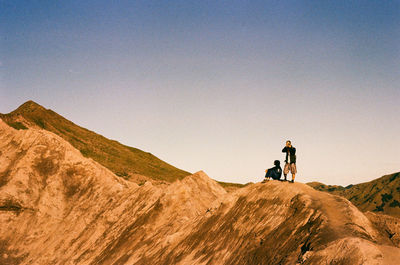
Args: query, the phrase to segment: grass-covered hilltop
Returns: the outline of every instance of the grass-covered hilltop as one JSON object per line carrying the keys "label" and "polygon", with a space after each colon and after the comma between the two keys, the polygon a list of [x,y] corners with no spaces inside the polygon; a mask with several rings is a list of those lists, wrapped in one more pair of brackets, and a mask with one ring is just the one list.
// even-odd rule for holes
{"label": "grass-covered hilltop", "polygon": [[177,179],[181,179],[190,174],[190,173],[175,167],[161,160],[152,154],[133,147],[126,146],[117,141],[108,139],[105,137],[75,124],[55,112],[40,105],[32,101],[28,101],[12,112],[7,114],[0,114],[0,118],[9,125],[16,129],[26,129],[30,127],[39,127],[54,133],[58,135],[67,141],[81,152],[84,156],[92,159],[109,169],[117,175],[138,182],[143,181],[143,177],[137,177],[140,175],[156,180],[171,182]]}

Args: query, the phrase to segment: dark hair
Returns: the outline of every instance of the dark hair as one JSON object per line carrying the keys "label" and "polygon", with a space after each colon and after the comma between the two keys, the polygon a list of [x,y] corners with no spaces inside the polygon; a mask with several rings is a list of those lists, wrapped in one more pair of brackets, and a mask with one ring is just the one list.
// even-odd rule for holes
{"label": "dark hair", "polygon": [[275,166],[280,166],[280,161],[279,160],[275,160],[274,163]]}
{"label": "dark hair", "polygon": [[285,141],[288,142],[291,144],[291,141],[289,140]]}

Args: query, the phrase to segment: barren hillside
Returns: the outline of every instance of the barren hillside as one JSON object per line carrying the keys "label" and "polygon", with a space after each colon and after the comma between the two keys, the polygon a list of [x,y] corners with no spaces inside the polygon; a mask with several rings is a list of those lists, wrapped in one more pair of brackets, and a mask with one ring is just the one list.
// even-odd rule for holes
{"label": "barren hillside", "polygon": [[395,264],[400,258],[400,250],[378,222],[372,222],[345,198],[318,191],[304,184],[273,181],[263,184],[252,184],[229,194],[202,171],[170,184],[154,185],[148,182],[141,186],[117,177],[110,171],[91,159],[86,158],[70,144],[57,135],[42,129],[16,130],[0,120],[0,241],[0,264],[222,264]]}

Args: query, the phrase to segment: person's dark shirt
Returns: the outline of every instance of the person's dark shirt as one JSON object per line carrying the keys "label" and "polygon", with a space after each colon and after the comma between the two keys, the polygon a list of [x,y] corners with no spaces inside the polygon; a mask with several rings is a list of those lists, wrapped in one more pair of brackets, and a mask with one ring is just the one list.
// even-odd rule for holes
{"label": "person's dark shirt", "polygon": [[289,163],[288,157],[289,159],[289,154],[290,156],[290,163],[296,163],[296,148],[292,146],[293,147],[287,147],[285,146],[282,150],[282,152],[286,152],[286,157],[285,162]]}
{"label": "person's dark shirt", "polygon": [[280,166],[275,166],[275,167],[268,169],[268,170],[265,177],[267,178],[271,178],[277,180],[279,180],[280,179],[282,174],[282,170]]}

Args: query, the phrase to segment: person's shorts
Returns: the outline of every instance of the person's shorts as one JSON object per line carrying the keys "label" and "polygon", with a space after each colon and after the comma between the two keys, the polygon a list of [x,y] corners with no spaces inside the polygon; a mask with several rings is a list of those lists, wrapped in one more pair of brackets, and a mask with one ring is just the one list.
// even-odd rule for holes
{"label": "person's shorts", "polygon": [[290,170],[291,174],[296,174],[297,172],[296,164],[294,163],[290,163],[292,164],[285,163],[284,170],[283,172],[286,176],[289,172]]}

